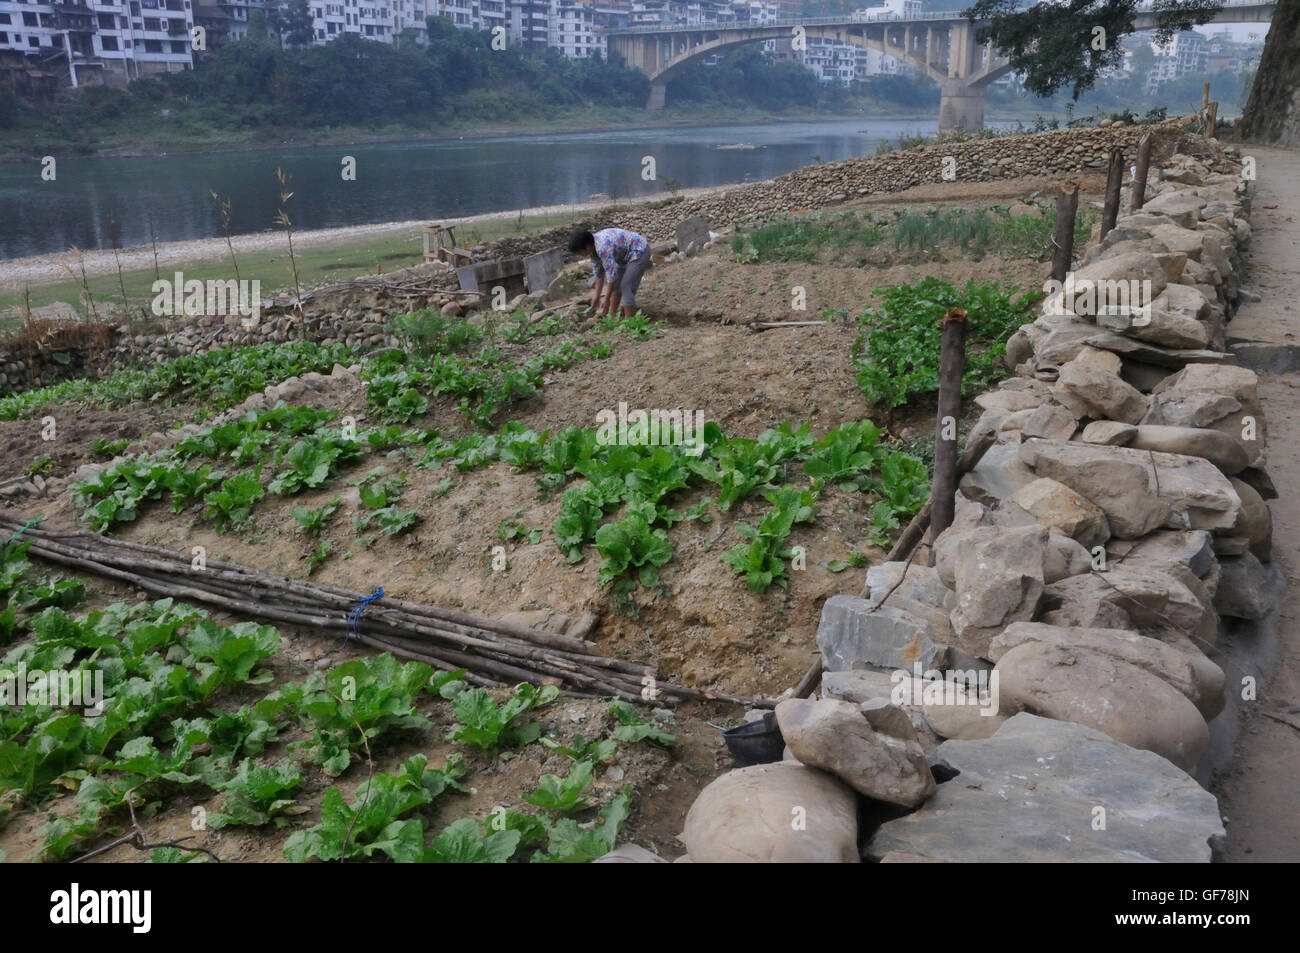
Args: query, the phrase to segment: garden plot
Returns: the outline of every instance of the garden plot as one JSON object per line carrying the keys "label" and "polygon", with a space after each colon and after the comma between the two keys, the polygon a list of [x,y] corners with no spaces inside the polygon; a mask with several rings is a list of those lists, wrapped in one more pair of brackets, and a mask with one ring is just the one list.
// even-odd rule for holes
{"label": "garden plot", "polygon": [[[291,401],[244,400],[262,386],[254,372],[225,373],[218,360],[194,378],[152,382],[144,391],[34,395],[5,407],[15,426],[34,426],[36,415],[75,416],[79,399],[116,414],[127,396],[205,409],[180,438],[139,442],[101,472],[71,480],[76,454],[52,457],[68,487],[40,507],[51,524],[94,526],[119,536],[339,586],[539,625],[588,613],[600,619],[591,636],[607,654],[646,664],[659,678],[744,695],[776,694],[795,682],[814,657],[819,604],[847,584],[841,573],[873,561],[927,496],[928,356],[924,340],[874,359],[908,369],[906,387],[864,375],[863,358],[881,343],[921,334],[927,309],[958,302],[989,311],[973,340],[978,374],[994,374],[1001,328],[1016,320],[1022,300],[923,284],[934,261],[861,267],[856,258],[768,264],[734,260],[742,247],[654,270],[645,282],[651,314],[653,282],[710,274],[733,285],[731,314],[757,314],[762,297],[786,296],[781,283],[809,273],[809,315],[827,318],[820,326],[758,332],[709,320],[661,327],[640,317],[594,323],[574,316],[456,321],[423,312],[398,321],[409,345],[400,350],[329,355],[356,368],[368,388],[281,387]],[[139,783],[151,843],[186,835],[193,806],[230,814],[229,798],[250,800],[249,821],[206,832],[194,842],[232,859],[357,857],[444,858],[585,859],[619,835],[672,855],[685,806],[728,762],[712,723],[735,723],[737,707],[698,703],[680,705],[670,726],[638,708],[626,723],[606,700],[546,699],[502,723],[509,690],[471,697],[420,670],[370,680],[408,686],[404,697],[384,700],[396,720],[362,741],[336,703],[338,666],[379,665],[373,656],[312,632],[250,633],[234,619],[215,618],[219,633],[195,649],[191,619],[130,662],[127,671],[167,671],[184,690],[134,726],[137,748],[59,743],[67,763],[30,762],[36,724],[8,727],[2,741],[11,815],[0,846],[10,857],[75,855],[110,841],[126,822],[123,784]],[[698,456],[677,445],[605,444],[595,437],[600,415],[620,407],[700,412],[708,424]],[[80,659],[84,613],[143,598],[91,581],[81,605],[51,606],[59,593],[33,580],[14,615],[12,652],[30,651],[37,612],[67,612],[70,624],[48,617]],[[1024,276],[1020,286],[1037,286],[1047,266],[1035,260],[1002,260],[986,251],[980,262],[946,262],[943,277]],[[208,699],[191,688],[227,641],[245,662]],[[222,714],[246,722],[239,745],[207,725],[176,725],[176,719],[218,719]],[[870,290],[905,276],[911,288],[863,315]],[[504,740],[479,750],[464,729],[489,730],[494,721]],[[505,832],[483,823],[497,807],[511,809]],[[350,823],[359,792],[380,804]],[[107,628],[156,627],[147,614]],[[361,833],[339,844],[337,817]],[[813,286],[843,289],[815,302]],[[118,420],[115,439],[137,426]]]}

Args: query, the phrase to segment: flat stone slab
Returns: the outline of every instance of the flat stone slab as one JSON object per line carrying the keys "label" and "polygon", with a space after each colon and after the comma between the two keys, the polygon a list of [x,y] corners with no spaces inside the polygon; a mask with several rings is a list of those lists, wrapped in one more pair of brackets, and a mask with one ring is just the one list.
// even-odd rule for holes
{"label": "flat stone slab", "polygon": [[928,621],[887,603],[874,610],[871,603],[855,596],[835,595],[824,604],[816,638],[827,670],[837,671],[868,668],[911,670],[914,663],[919,662],[924,669],[941,667],[947,656],[948,647],[933,640],[934,633]]}
{"label": "flat stone slab", "polygon": [[[1124,745],[1093,729],[1022,713],[1007,720],[991,739],[943,742],[937,757],[959,773],[939,787],[919,811],[883,824],[869,842],[866,853],[875,860],[893,851],[957,863],[1166,862],[1209,863],[1212,842],[1225,835],[1216,799],[1186,774],[1161,756]],[[1105,830],[1093,829],[1098,807],[1104,809]]]}

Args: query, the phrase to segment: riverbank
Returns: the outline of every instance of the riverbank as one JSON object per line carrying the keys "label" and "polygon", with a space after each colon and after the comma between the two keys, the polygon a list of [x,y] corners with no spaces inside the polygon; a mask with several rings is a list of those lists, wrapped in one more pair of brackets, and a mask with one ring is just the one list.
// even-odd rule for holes
{"label": "riverbank", "polygon": [[[83,274],[91,299],[114,306],[124,294],[131,302],[147,298],[157,273],[165,277],[181,269],[189,279],[229,278],[232,252],[243,278],[261,281],[264,296],[292,287],[287,238],[283,231],[268,231],[225,238],[218,237],[105,250],[55,253],[0,261],[0,331],[11,329],[20,321],[21,312],[30,309],[34,317],[69,318],[77,316],[73,303],[84,304]],[[300,282],[304,288],[378,271],[390,272],[422,261],[424,219],[293,232],[293,247]],[[597,209],[645,204],[646,196],[511,210],[441,220],[457,227],[457,240],[466,246],[537,232],[570,222],[580,213]],[[673,197],[696,199],[734,188],[735,184],[678,190]]]}
{"label": "riverbank", "polygon": [[[528,120],[517,123],[495,121],[441,124],[427,128],[396,126],[381,128],[341,127],[270,137],[264,129],[212,130],[169,138],[166,129],[121,129],[111,139],[116,144],[85,150],[69,139],[52,139],[26,127],[0,133],[0,163],[34,162],[44,155],[68,151],[82,158],[155,158],[172,155],[250,152],[341,145],[366,145],[552,135],[713,126],[738,126],[756,123],[789,123],[885,119],[934,123],[937,114],[907,109],[892,110],[889,104],[873,104],[858,111],[800,111],[797,115],[752,109],[702,110],[681,111],[669,109],[653,115],[641,110],[624,109],[609,111],[581,110],[555,121]],[[1045,114],[1027,104],[1022,108],[1001,108],[991,122],[1027,122]]]}

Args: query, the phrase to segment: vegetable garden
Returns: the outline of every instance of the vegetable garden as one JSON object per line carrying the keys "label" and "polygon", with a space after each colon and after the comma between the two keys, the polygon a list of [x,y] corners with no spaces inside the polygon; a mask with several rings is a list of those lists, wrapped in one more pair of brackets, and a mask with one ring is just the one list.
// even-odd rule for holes
{"label": "vegetable garden", "polygon": [[[885,288],[858,310],[828,309],[810,333],[668,326],[639,314],[591,323],[573,315],[486,314],[465,321],[425,310],[393,318],[405,346],[367,350],[308,342],[224,350],[0,398],[0,427],[35,428],[43,418],[147,409],[166,440],[100,436],[68,455],[11,463],[62,482],[61,492],[26,517],[253,566],[281,575],[540,625],[586,613],[600,620],[594,638],[608,656],[642,665],[662,680],[749,695],[779,693],[806,667],[820,600],[846,586],[839,574],[872,561],[928,498],[927,433],[938,366],[938,314],[963,306],[973,321],[967,386],[978,391],[1001,372],[1002,344],[1034,298],[995,280],[951,284],[925,277]],[[594,860],[630,836],[670,854],[682,804],[727,763],[711,721],[736,722],[740,709],[716,701],[663,705],[562,697],[555,684],[484,684],[462,670],[324,643],[316,634],[215,613],[177,598],[153,599],[90,575],[44,573],[19,533],[5,544],[0,582],[0,669],[103,672],[103,715],[44,702],[0,709],[0,848],[14,859],[123,859],[132,846],[155,863],[252,856],[293,861],[566,862]],[[652,426],[627,443],[604,442],[593,414],[623,400],[649,407],[703,408],[708,416],[696,447]],[[739,271],[772,253],[796,261],[826,238],[760,232],[737,234]],[[327,374],[338,364],[352,369],[308,402],[247,399],[292,375]],[[828,231],[845,250],[886,240],[875,224]],[[101,467],[77,478],[76,463]]]}

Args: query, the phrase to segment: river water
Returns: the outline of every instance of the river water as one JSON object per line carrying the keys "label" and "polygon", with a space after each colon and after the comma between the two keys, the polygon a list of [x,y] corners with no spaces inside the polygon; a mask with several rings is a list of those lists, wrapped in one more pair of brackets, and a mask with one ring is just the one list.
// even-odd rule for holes
{"label": "river water", "polygon": [[[935,120],[874,120],[862,119],[453,139],[349,146],[289,147],[251,151],[109,159],[56,157],[54,181],[43,181],[39,162],[0,164],[0,259],[66,251],[72,245],[86,250],[149,244],[151,223],[159,243],[220,236],[221,225],[211,192],[229,199],[232,234],[252,233],[274,228],[278,205],[277,166],[290,176],[288,211],[295,230],[458,216],[581,202],[598,192],[618,197],[661,194],[671,179],[687,188],[767,179],[806,165],[874,153],[879,142],[908,133],[934,134]],[[355,160],[355,178],[345,178],[345,156]]]}

